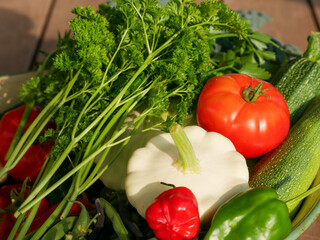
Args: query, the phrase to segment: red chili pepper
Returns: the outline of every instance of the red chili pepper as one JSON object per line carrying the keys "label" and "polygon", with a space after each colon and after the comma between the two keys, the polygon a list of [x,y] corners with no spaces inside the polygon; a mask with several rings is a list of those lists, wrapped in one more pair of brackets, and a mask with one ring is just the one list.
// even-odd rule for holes
{"label": "red chili pepper", "polygon": [[198,208],[198,204],[196,198],[192,192],[188,188],[184,187],[175,187],[164,192],[160,194],[148,208],[145,215],[147,222],[149,226],[153,231],[156,237],[162,240],[177,240],[190,239],[196,236],[199,229],[200,223],[200,218]]}
{"label": "red chili pepper", "polygon": [[[48,141],[41,144],[34,144],[29,148],[25,154],[14,168],[7,173],[18,181],[24,181],[28,176],[33,181],[35,180],[40,170],[53,145],[53,141]],[[3,165],[7,164],[6,163],[5,157],[9,149],[11,143],[13,139],[18,128],[20,122],[22,118],[26,105],[24,105],[6,113],[1,119],[0,124],[0,160]],[[41,107],[34,106],[31,111],[28,120],[26,124],[25,129],[27,129],[41,111]],[[53,123],[49,123],[47,127],[54,127]]]}

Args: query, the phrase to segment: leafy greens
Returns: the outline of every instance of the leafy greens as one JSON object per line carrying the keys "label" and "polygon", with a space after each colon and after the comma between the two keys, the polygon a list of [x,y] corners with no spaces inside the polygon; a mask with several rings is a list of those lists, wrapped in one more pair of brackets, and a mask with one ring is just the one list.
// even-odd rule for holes
{"label": "leafy greens", "polygon": [[[157,124],[149,128],[164,130],[175,121],[181,123],[191,111],[203,85],[212,76],[223,72],[223,68],[219,68],[219,58],[212,60],[212,41],[227,36],[235,38],[240,45],[248,43],[257,58],[261,53],[258,42],[270,39],[256,35],[257,45],[253,45],[249,37],[253,35],[246,21],[220,1],[207,0],[198,5],[192,0],[171,0],[162,8],[156,0],[117,0],[115,8],[107,4],[100,5],[97,12],[91,7],[76,7],[72,12],[77,16],[70,21],[70,31],[64,37],[60,37],[56,50],[41,64],[37,76],[29,80],[20,90],[20,98],[30,106],[35,104],[43,106],[43,111],[25,133],[10,156],[0,175],[13,168],[28,148],[37,138],[43,141],[48,138],[56,141],[46,165],[29,194],[15,214],[18,219],[15,230],[25,217],[26,212],[37,205],[41,199],[49,194],[71,177],[72,181],[68,192],[56,210],[40,229],[33,235],[33,239],[39,239],[53,223],[57,216],[65,218],[75,198],[95,183],[112,162],[116,160],[117,154],[112,157],[112,161],[101,170],[102,163],[114,145],[125,146],[132,135],[136,134],[142,123],[151,117],[158,119]],[[49,182],[65,161],[73,166],[68,173],[54,183]],[[47,130],[44,136],[39,137],[42,130],[49,121],[55,121],[56,128]],[[137,109],[142,113],[129,121],[125,121],[129,113]],[[123,136],[128,129],[132,129],[129,136]],[[94,160],[99,154],[101,159],[95,164]],[[25,236],[25,230],[19,232],[19,237]],[[32,222],[32,213],[25,222]],[[29,225],[25,224],[23,229],[27,229]],[[12,232],[11,237],[16,233]]]}

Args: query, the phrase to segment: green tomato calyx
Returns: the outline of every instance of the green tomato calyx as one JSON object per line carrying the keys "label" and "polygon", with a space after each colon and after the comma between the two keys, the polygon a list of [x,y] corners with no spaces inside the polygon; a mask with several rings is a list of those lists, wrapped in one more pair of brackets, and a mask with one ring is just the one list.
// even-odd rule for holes
{"label": "green tomato calyx", "polygon": [[246,88],[242,90],[242,97],[245,101],[250,103],[254,103],[259,96],[265,96],[270,97],[270,96],[263,93],[264,92],[269,89],[262,89],[262,82],[259,82],[253,89],[251,84]]}

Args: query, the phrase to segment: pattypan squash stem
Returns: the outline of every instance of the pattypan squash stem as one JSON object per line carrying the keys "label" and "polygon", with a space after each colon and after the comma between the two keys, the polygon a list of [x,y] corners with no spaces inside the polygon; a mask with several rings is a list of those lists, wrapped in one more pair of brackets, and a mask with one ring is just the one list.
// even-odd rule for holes
{"label": "pattypan squash stem", "polygon": [[178,151],[179,156],[177,160],[174,162],[173,166],[175,166],[178,170],[183,172],[185,174],[200,173],[200,168],[198,159],[197,159],[193,148],[189,140],[182,127],[182,126],[177,123],[174,123],[170,126],[169,131]]}

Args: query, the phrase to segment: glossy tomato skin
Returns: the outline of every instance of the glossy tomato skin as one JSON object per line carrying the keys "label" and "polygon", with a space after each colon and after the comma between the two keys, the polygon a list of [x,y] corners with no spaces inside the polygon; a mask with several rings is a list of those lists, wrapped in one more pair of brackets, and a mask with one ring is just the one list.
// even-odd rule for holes
{"label": "glossy tomato skin", "polygon": [[[14,223],[11,218],[9,213],[4,213],[0,215],[0,218],[4,220],[0,221],[0,240],[6,240],[10,233],[14,225]],[[6,208],[11,204],[10,200],[2,196],[0,196],[0,209],[4,209]]]}
{"label": "glossy tomato skin", "polygon": [[[18,181],[24,181],[28,177],[33,181],[35,180],[46,158],[50,152],[53,142],[46,142],[42,144],[34,144],[30,147],[14,169],[13,169],[8,172],[10,176],[11,176]],[[6,162],[5,157],[19,125],[21,119],[23,115],[26,105],[24,105],[6,113],[0,120],[0,161],[4,166]],[[26,126],[27,129],[41,111],[41,108],[37,106],[34,106],[31,111]]]}
{"label": "glossy tomato skin", "polygon": [[[260,156],[270,151],[279,145],[287,135],[290,127],[290,116],[288,107],[281,93],[273,86],[269,83],[243,74],[228,74],[226,75],[213,77],[206,83],[200,95],[197,105],[197,120],[199,125],[206,130],[217,132],[225,136],[231,140],[235,146],[236,150],[242,154],[246,158],[252,158]],[[250,85],[254,88],[260,81],[262,84],[263,95],[261,95],[253,102],[248,102],[243,99],[242,95],[242,91]]]}
{"label": "glossy tomato skin", "polygon": [[[3,197],[9,200],[10,204],[11,202],[15,202],[17,200],[14,198],[12,198],[12,194],[10,193],[14,192],[14,195],[20,195],[23,189],[23,187],[22,183],[13,183],[15,184],[10,184],[2,186],[0,189],[0,197]],[[35,216],[36,218],[43,214],[46,210],[52,206],[46,198],[43,198],[41,201],[40,205]],[[26,199],[29,193],[29,188],[28,186],[25,190],[24,188],[24,193],[23,198]],[[14,216],[14,211],[9,213],[10,216],[13,222],[17,221],[16,220],[16,218]],[[28,216],[29,213],[28,212],[26,216]]]}
{"label": "glossy tomato skin", "polygon": [[[59,205],[61,203],[59,202],[49,208],[38,217],[35,218],[30,227],[28,231],[28,233],[34,231],[42,226],[43,224],[50,216]],[[87,211],[91,211],[93,208],[91,204],[86,200],[88,199],[78,198],[75,200],[78,201],[74,203],[73,204],[68,214],[68,216],[70,216],[79,215],[82,209],[80,205],[77,202],[81,202],[85,207],[86,207]]]}

